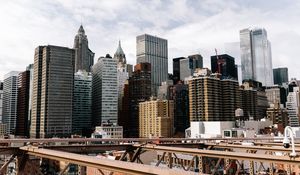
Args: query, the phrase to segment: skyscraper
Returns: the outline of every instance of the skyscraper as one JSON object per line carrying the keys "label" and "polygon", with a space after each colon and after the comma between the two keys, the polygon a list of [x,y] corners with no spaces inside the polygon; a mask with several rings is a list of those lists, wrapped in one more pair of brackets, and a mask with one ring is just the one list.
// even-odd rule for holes
{"label": "skyscraper", "polygon": [[149,100],[151,96],[151,67],[150,63],[140,63],[136,65],[135,64],[134,71],[132,77],[130,77],[129,82],[129,86],[130,116],[130,121],[129,119],[128,124],[126,127],[124,125],[124,131],[128,129],[129,135],[129,137],[138,137],[139,135],[139,103],[142,102]]}
{"label": "skyscraper", "polygon": [[282,83],[284,83],[289,82],[288,73],[288,68],[284,67],[286,68],[277,68],[273,69],[274,80],[274,84],[282,85]]}
{"label": "skyscraper", "polygon": [[118,115],[118,92],[117,69],[117,60],[113,58],[107,53],[106,57],[100,57],[97,62],[92,68],[92,126],[99,126],[103,123],[117,123]]}
{"label": "skyscraper", "polygon": [[230,78],[238,80],[237,69],[237,65],[235,65],[235,59],[229,55],[225,54],[221,54],[223,55],[213,56],[211,56],[211,71],[214,73],[218,73],[222,74],[222,79],[225,78]]}
{"label": "skyscraper", "polygon": [[289,126],[294,127],[299,127],[299,106],[300,108],[299,99],[299,87],[293,87],[293,91],[288,93],[286,105],[287,110],[289,119]]}
{"label": "skyscraper", "polygon": [[74,78],[73,102],[72,131],[73,134],[79,134],[85,136],[89,136],[89,135],[92,131],[91,132],[92,120],[92,77],[91,73],[84,71],[79,71],[75,73]]}
{"label": "skyscraper", "polygon": [[74,69],[75,53],[74,49],[70,49],[65,47],[53,46],[49,45],[47,46],[40,46],[35,49],[34,66],[34,74],[32,98],[32,113],[31,120],[30,137],[42,138],[55,136],[62,137],[71,135],[72,109],[73,86],[74,80]]}
{"label": "skyscraper", "polygon": [[[114,59],[118,60],[117,61],[117,72],[118,90],[118,118],[121,118],[123,114],[121,113],[122,111],[122,106],[123,108],[122,102],[124,94],[124,86],[126,81],[128,80],[130,74],[131,76],[132,72],[132,65],[128,64],[127,63],[125,54],[121,46],[121,41],[119,41],[119,44],[117,49],[114,55]],[[126,107],[127,109],[127,106]]]}
{"label": "skyscraper", "polygon": [[170,87],[170,99],[168,100],[173,100],[174,102],[174,122],[175,134],[183,134],[188,127],[190,126],[189,117],[189,108],[188,89],[188,85],[182,83],[184,82],[180,81],[177,84]]}
{"label": "skyscraper", "polygon": [[14,134],[15,132],[16,123],[17,115],[17,106],[18,86],[18,76],[19,72],[15,71],[12,71],[4,75],[3,90],[3,106],[2,119],[3,123],[7,125],[7,130],[9,134]]}
{"label": "skyscraper", "polygon": [[138,36],[137,37],[136,39],[137,63],[147,62],[151,64],[151,72],[152,70],[151,77],[151,94],[155,96],[156,96],[158,88],[161,84],[163,82],[167,80],[168,78],[168,43],[166,39],[159,38],[155,36],[147,35],[149,34],[146,34]]}
{"label": "skyscraper", "polygon": [[273,81],[272,59],[271,50],[271,45],[267,37],[267,33],[265,29],[261,28],[257,28],[253,29],[244,29],[240,31],[240,44],[241,54],[242,72],[242,76],[243,80],[248,79],[255,80],[261,82],[263,86],[270,86],[274,84]]}
{"label": "skyscraper", "polygon": [[87,35],[85,35],[85,32],[82,25],[80,25],[80,27],[76,36],[75,37],[74,41],[75,59],[75,67],[74,72],[76,72],[79,70],[90,72],[91,72],[91,67],[93,66],[94,62],[94,56],[95,54],[90,50],[88,46],[88,42]]}
{"label": "skyscraper", "polygon": [[28,120],[29,114],[28,110],[29,110],[29,101],[30,83],[30,70],[27,69],[26,71],[19,73],[18,80],[18,94],[17,111],[16,130],[15,134],[19,136],[29,137],[29,125]]}

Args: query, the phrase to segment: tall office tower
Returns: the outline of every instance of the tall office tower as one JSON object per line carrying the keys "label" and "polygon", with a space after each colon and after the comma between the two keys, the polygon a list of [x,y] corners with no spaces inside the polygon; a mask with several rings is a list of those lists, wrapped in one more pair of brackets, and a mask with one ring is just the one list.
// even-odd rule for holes
{"label": "tall office tower", "polygon": [[274,84],[273,81],[272,59],[271,50],[271,45],[267,37],[267,33],[265,29],[261,28],[256,28],[254,29],[244,29],[240,31],[240,46],[241,52],[242,74],[242,80],[249,79],[255,80],[261,82],[263,86],[270,86]]}
{"label": "tall office tower", "polygon": [[169,138],[173,136],[173,129],[174,105],[172,100],[156,100],[152,99],[149,101],[147,101],[139,103],[139,136],[140,138],[163,137]]}
{"label": "tall office tower", "polygon": [[227,79],[229,78],[238,80],[237,65],[235,65],[235,58],[231,57],[231,56],[226,54],[222,54],[222,55],[211,56],[211,71],[214,73],[220,73],[222,76],[222,80],[223,78]]}
{"label": "tall office tower", "polygon": [[84,71],[79,71],[74,74],[74,82],[73,97],[72,128],[72,133],[75,134],[79,134],[83,136],[88,136],[91,134],[92,118],[92,77],[91,73]]}
{"label": "tall office tower", "polygon": [[255,119],[257,119],[257,91],[252,89],[245,89],[242,85],[240,89],[241,99],[241,109],[243,109],[244,115],[244,120]]}
{"label": "tall office tower", "polygon": [[294,87],[293,90],[293,92],[289,92],[287,98],[286,106],[289,118],[289,126],[294,127],[299,127],[299,106],[300,108],[299,99],[299,87]]}
{"label": "tall office tower", "polygon": [[168,78],[168,43],[166,39],[159,38],[155,36],[147,35],[149,34],[145,34],[143,35],[137,36],[136,40],[137,62],[138,63],[147,62],[151,64],[151,72],[152,70],[151,77],[151,93],[154,97],[155,96],[157,95],[157,91],[162,82],[166,81]]}
{"label": "tall office tower", "polygon": [[175,85],[171,86],[170,91],[170,96],[169,100],[173,100],[174,102],[174,122],[175,134],[176,136],[180,136],[180,134],[184,134],[186,129],[190,126],[189,115],[189,108],[188,89],[188,85],[182,83],[184,82],[180,81],[177,81],[179,82]]}
{"label": "tall office tower", "polygon": [[31,118],[30,137],[34,138],[61,137],[65,137],[71,135],[72,119],[72,99],[73,95],[74,73],[75,53],[74,49],[64,47],[48,45],[49,46],[40,46],[35,49],[34,64],[34,74],[32,96],[32,111]]}
{"label": "tall office tower", "polygon": [[81,25],[76,36],[75,35],[74,43],[75,57],[75,67],[74,72],[76,72],[79,70],[90,72],[91,72],[91,67],[93,66],[94,62],[94,56],[95,54],[90,50],[88,46],[88,42],[87,35],[85,35],[85,32],[82,25]]}
{"label": "tall office tower", "polygon": [[[114,59],[118,60],[117,61],[117,72],[118,90],[118,120],[123,115],[122,113],[122,109],[123,107],[122,102],[124,94],[124,87],[125,83],[128,79],[129,78],[129,74],[132,74],[132,65],[126,63],[126,57],[124,52],[121,46],[121,42],[119,40],[119,44],[117,49],[114,55]],[[125,107],[128,108],[128,106]],[[121,124],[120,126],[122,126]]]}
{"label": "tall office tower", "polygon": [[198,69],[195,75],[189,82],[189,105],[190,121],[234,121],[235,110],[240,107],[239,94],[239,88],[237,80],[233,80],[227,79],[221,80],[218,78],[218,74],[203,74],[203,69]]}
{"label": "tall office tower", "polygon": [[284,106],[286,105],[287,97],[286,93],[286,89],[284,87],[276,85],[268,87],[267,86],[265,90],[267,98],[270,105],[272,104],[274,105],[278,103],[283,105]]}
{"label": "tall office tower", "polygon": [[10,134],[14,134],[15,132],[16,123],[17,115],[17,106],[18,86],[18,76],[19,72],[15,71],[12,71],[4,75],[3,88],[3,101],[2,122],[7,125],[7,132]]}
{"label": "tall office tower", "polygon": [[173,68],[174,84],[176,84],[179,80],[183,80],[188,77],[193,75],[194,71],[198,68],[203,68],[203,57],[199,54],[194,54],[196,55],[191,55],[186,58],[186,57],[173,58]]}
{"label": "tall office tower", "polygon": [[284,67],[286,68],[277,68],[273,69],[274,83],[274,84],[281,85],[284,83],[290,82],[289,81],[288,72],[288,68]]}
{"label": "tall office tower", "polygon": [[117,69],[117,60],[113,58],[107,53],[106,57],[100,57],[97,62],[92,68],[92,126],[99,126],[103,123],[117,123],[118,115],[118,92]]}
{"label": "tall office tower", "polygon": [[0,79],[0,123],[2,123],[2,115],[3,101],[3,81],[2,83]]}
{"label": "tall office tower", "polygon": [[[266,117],[266,112],[269,107],[268,99],[266,95],[265,89],[262,87],[262,83],[257,81],[251,80],[244,80],[242,85],[242,89],[245,90],[246,90],[246,94],[251,96],[247,96],[250,98],[244,98],[242,99],[243,107],[246,107],[243,105],[248,104],[255,105],[253,106],[248,106],[244,109],[242,108],[244,111],[245,116],[251,117],[256,120]],[[252,109],[255,109],[253,113],[252,110]],[[250,92],[252,91],[254,91],[254,92]],[[250,108],[251,110],[248,109]]]}
{"label": "tall office tower", "polygon": [[18,92],[17,111],[16,130],[15,134],[18,136],[29,137],[29,124],[28,122],[29,118],[29,114],[28,109],[29,111],[29,106],[30,100],[29,102],[30,86],[30,70],[28,69],[26,69],[26,71],[19,73],[18,80]]}
{"label": "tall office tower", "polygon": [[150,63],[140,63],[136,65],[135,64],[134,71],[132,77],[130,77],[129,82],[130,113],[130,120],[127,122],[129,123],[126,129],[127,130],[129,131],[129,137],[138,137],[139,135],[139,103],[142,102],[149,100],[151,96],[151,67]]}

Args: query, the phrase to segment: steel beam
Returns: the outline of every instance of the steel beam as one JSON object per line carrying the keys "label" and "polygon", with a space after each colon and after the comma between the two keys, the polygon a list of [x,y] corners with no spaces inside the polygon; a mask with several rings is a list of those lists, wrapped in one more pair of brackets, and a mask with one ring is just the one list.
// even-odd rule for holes
{"label": "steel beam", "polygon": [[[167,147],[165,146],[149,146],[145,145],[143,146],[139,146],[146,150],[154,150],[168,152],[178,153],[194,155],[198,155],[207,157],[218,158],[232,159],[243,160],[248,160],[260,162],[278,163],[289,164],[295,164],[299,165],[300,163],[300,159],[299,157],[279,156],[260,154],[243,153],[239,152],[230,152],[211,150],[205,150],[186,148]],[[134,145],[137,147],[140,145]]]}
{"label": "steel beam", "polygon": [[156,167],[148,165],[139,164],[127,162],[112,160],[98,158],[89,156],[76,154],[72,153],[67,153],[65,152],[52,150],[40,148],[28,146],[23,147],[19,148],[24,151],[28,154],[33,155],[39,157],[51,159],[53,160],[64,161],[74,164],[80,165],[97,168],[98,169],[102,169],[114,172],[118,172],[131,174],[148,175],[160,174],[165,175],[194,174],[194,173],[177,170],[172,170],[165,168]]}

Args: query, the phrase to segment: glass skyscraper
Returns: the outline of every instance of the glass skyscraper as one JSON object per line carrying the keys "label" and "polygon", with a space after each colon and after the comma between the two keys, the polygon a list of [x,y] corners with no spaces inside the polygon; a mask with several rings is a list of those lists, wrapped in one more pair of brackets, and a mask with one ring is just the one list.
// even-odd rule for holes
{"label": "glass skyscraper", "polygon": [[279,68],[273,69],[274,80],[274,84],[282,85],[282,83],[284,83],[288,82],[289,78],[288,77],[288,68],[284,67],[286,68]]}
{"label": "glass skyscraper", "polygon": [[161,84],[163,82],[167,80],[168,78],[168,43],[166,39],[159,38],[155,36],[147,35],[149,34],[145,34],[143,35],[137,36],[136,40],[136,44],[137,50],[136,48],[137,56],[137,64],[145,62],[147,62],[151,64],[151,93],[152,95],[156,96],[158,88]]}
{"label": "glass skyscraper", "polygon": [[242,72],[242,76],[243,80],[250,79],[255,80],[261,82],[265,86],[270,86],[274,84],[273,81],[272,59],[271,50],[271,45],[267,37],[267,33],[265,29],[261,28],[256,28],[252,29],[244,29],[240,31],[240,42],[241,56]]}

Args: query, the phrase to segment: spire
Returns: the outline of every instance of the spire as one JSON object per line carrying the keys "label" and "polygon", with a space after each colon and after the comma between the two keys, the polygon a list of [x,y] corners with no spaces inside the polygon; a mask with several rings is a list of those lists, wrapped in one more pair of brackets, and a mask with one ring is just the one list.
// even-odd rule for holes
{"label": "spire", "polygon": [[82,25],[80,25],[80,27],[78,31],[78,33],[80,33],[84,34],[85,32]]}
{"label": "spire", "polygon": [[119,42],[117,50],[115,54],[116,55],[125,55],[121,46],[121,42],[119,39]]}

